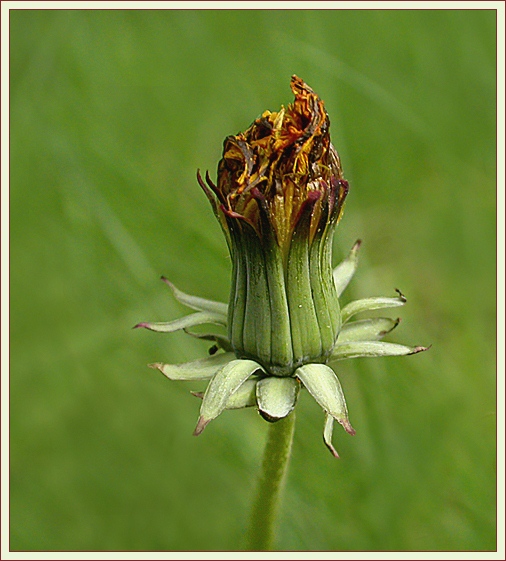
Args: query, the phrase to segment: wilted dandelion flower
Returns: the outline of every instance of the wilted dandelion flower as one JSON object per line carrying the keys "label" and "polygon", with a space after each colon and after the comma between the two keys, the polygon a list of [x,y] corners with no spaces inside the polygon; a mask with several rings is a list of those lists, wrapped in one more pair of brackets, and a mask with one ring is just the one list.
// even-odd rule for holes
{"label": "wilted dandelion flower", "polygon": [[300,78],[293,76],[291,82],[295,102],[277,112],[265,111],[245,132],[226,138],[216,186],[206,173],[206,183],[198,173],[198,181],[208,198],[225,234],[233,266],[229,305],[184,294],[164,278],[178,300],[197,312],[169,323],[141,323],[136,326],[160,332],[171,332],[203,324],[226,325],[227,336],[215,334],[195,335],[214,342],[212,356],[184,364],[151,364],[171,380],[210,380],[205,393],[196,395],[203,398],[195,435],[200,434],[211,420],[225,410],[254,406],[267,421],[276,421],[289,415],[294,408],[301,388],[305,387],[326,413],[324,441],[336,458],[338,454],[332,444],[333,421],[338,421],[350,435],[356,433],[349,422],[345,398],[334,367],[336,361],[351,358],[416,354],[426,347],[412,347],[380,341],[384,336],[395,328],[399,321],[380,317],[350,321],[357,313],[403,305],[406,300],[399,291],[396,297],[363,299],[351,302],[340,310],[339,298],[355,272],[360,241],[355,244],[347,258],[332,271],[332,245],[335,228],[341,216],[349,187],[344,177],[339,157],[330,140],[329,119],[322,100]]}

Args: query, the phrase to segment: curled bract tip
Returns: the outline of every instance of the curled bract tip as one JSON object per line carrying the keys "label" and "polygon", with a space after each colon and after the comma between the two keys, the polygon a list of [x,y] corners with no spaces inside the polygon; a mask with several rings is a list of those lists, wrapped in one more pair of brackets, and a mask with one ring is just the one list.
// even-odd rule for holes
{"label": "curled bract tip", "polygon": [[403,293],[397,288],[395,288],[395,292],[397,292],[400,299],[404,302],[408,301],[407,300],[407,299]]}

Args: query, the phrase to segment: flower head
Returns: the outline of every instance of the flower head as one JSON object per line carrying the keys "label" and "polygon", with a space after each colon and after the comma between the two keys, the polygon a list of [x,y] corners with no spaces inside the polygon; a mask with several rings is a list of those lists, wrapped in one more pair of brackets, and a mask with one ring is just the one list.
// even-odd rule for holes
{"label": "flower head", "polygon": [[330,141],[329,127],[330,123],[323,102],[300,78],[292,76],[291,87],[295,97],[294,103],[278,112],[265,111],[244,133],[227,137],[224,143],[223,157],[218,166],[218,185],[210,185],[220,201],[220,210],[229,218],[242,219],[252,226],[259,238],[268,241],[274,239],[286,256],[289,252],[294,230],[302,220],[310,220],[310,241],[314,238],[317,229],[325,227],[338,219],[349,186],[343,177],[339,156]]}
{"label": "flower head", "polygon": [[238,358],[247,358],[259,362],[267,373],[276,376],[293,376],[295,369],[307,363],[327,361],[336,342],[341,323],[338,297],[332,280],[331,249],[334,230],[342,211],[349,184],[343,179],[339,157],[330,140],[329,119],[322,101],[301,79],[293,76],[290,84],[295,97],[294,103],[276,113],[267,111],[244,132],[227,138],[224,143],[223,157],[218,166],[218,184],[214,185],[207,174],[207,185],[198,177],[221,223],[228,241],[233,263],[232,289],[229,301],[228,323],[230,344]]}
{"label": "flower head", "polygon": [[[341,216],[348,188],[338,155],[330,140],[330,122],[322,100],[299,78],[293,75],[291,85],[295,98],[293,104],[276,112],[265,111],[245,132],[226,138],[216,186],[206,173],[206,182],[197,174],[198,180],[209,200],[225,234],[233,264],[229,305],[184,294],[165,279],[177,299],[197,312],[169,323],[141,323],[136,326],[164,333],[183,329],[189,334],[213,342],[212,356],[185,364],[173,365],[160,363],[152,364],[171,380],[211,379],[206,392],[197,396],[203,399],[200,415],[194,434],[199,435],[208,423],[226,409],[255,406],[266,420],[275,421],[287,416],[294,408],[301,388],[306,388],[325,411],[324,441],[336,457],[332,441],[333,420],[338,421],[348,433],[353,434],[341,385],[331,364],[345,358],[415,354],[426,347],[410,347],[380,341],[400,322],[386,317],[348,321],[360,312],[403,305],[406,300],[400,292],[393,298],[368,298],[352,302],[340,309],[339,298],[355,272],[360,241],[356,243],[347,258],[332,271],[332,243],[335,228]],[[227,327],[227,336],[216,334],[196,334],[187,330],[198,324],[217,324]]]}

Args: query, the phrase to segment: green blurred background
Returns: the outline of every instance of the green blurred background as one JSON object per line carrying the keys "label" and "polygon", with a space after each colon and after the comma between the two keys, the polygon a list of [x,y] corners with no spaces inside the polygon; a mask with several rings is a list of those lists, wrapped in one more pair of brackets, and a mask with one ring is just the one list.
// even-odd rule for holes
{"label": "green blurred background", "polygon": [[167,335],[130,329],[137,321],[174,319],[187,311],[158,279],[163,273],[185,291],[214,299],[227,300],[230,264],[223,235],[194,177],[197,167],[215,174],[224,137],[245,128],[263,111],[291,102],[290,75],[297,73],[324,98],[351,191],[335,243],[336,263],[361,237],[361,266],[344,299],[393,294],[397,286],[409,297],[393,341],[433,346],[429,352],[408,358],[362,359],[340,363],[340,374],[357,437],[351,438],[336,426],[334,438],[342,459],[335,461],[322,444],[323,413],[306,394],[300,399],[292,462],[280,518],[277,547],[282,550],[492,550],[496,548],[495,241],[496,14],[494,10],[174,11],[18,10],[10,12],[11,106],[11,269],[11,550],[241,550],[267,426],[254,410],[226,412],[198,439],[191,437],[200,404],[188,391],[203,388],[198,384],[172,383],[145,366],[152,361],[179,362],[204,356],[208,345],[179,333]]}

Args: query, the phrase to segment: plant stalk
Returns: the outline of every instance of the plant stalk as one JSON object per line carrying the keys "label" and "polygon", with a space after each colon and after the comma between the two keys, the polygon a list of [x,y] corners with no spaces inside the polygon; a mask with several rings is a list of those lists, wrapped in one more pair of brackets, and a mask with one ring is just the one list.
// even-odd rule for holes
{"label": "plant stalk", "polygon": [[295,411],[286,417],[270,425],[264,453],[261,476],[258,485],[252,511],[248,540],[248,551],[273,551],[276,521],[281,499],[281,495],[285,480],[291,452],[295,423]]}

